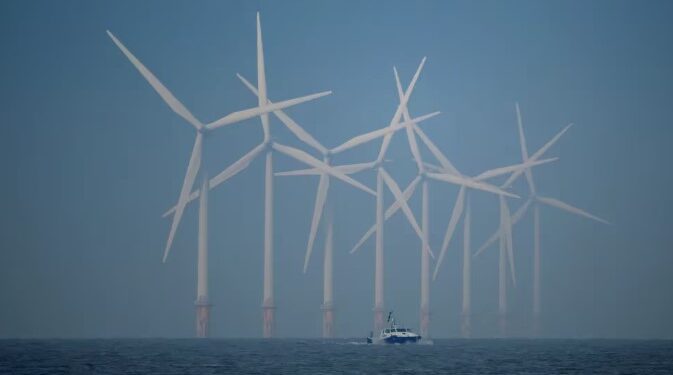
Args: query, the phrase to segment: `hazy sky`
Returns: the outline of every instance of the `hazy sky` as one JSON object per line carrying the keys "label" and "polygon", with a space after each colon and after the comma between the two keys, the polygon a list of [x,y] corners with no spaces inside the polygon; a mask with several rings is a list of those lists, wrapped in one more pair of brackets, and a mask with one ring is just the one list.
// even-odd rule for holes
{"label": "hazy sky", "polygon": [[[387,125],[398,103],[392,67],[397,66],[406,87],[423,55],[429,57],[409,104],[412,117],[438,110],[443,114],[421,125],[460,170],[468,175],[520,161],[514,102],[520,101],[530,153],[538,148],[568,123],[576,124],[548,154],[561,160],[533,171],[540,193],[572,203],[614,223],[607,226],[551,209],[542,208],[542,304],[545,335],[557,337],[673,337],[673,262],[671,172],[673,129],[673,2],[603,1],[420,2],[301,1],[172,2],[3,1],[0,5],[0,159],[2,208],[0,212],[0,337],[102,337],[193,336],[196,281],[196,205],[188,206],[167,264],[160,263],[170,223],[160,215],[177,200],[194,138],[193,128],[170,110],[104,33],[109,28],[203,121],[212,121],[230,112],[256,105],[256,98],[235,78],[237,72],[256,82],[255,11],[262,14],[269,98],[275,101],[330,89],[333,95],[286,111],[326,146],[333,147],[355,135]],[[213,336],[261,336],[263,213],[263,162],[258,161],[211,194],[210,279]],[[301,274],[317,179],[312,177],[276,178],[276,285],[278,336],[319,336],[322,293],[322,231],[307,274]],[[374,220],[374,198],[336,181],[330,187],[335,209],[335,279],[336,333],[340,336],[364,336],[372,324],[374,249],[373,238],[355,256],[347,253]],[[412,327],[418,328],[420,254],[418,238],[400,214],[386,224],[386,306]],[[457,336],[459,332],[461,223],[431,294],[433,337]],[[509,295],[513,335],[524,334],[531,314],[532,216],[526,217],[514,230],[518,285]],[[474,334],[488,337],[496,334],[497,250],[493,248],[473,261]],[[208,162],[216,173],[262,141],[261,123],[257,118],[225,128],[209,139]],[[431,247],[438,252],[458,189],[434,182],[431,186]],[[478,247],[498,224],[497,198],[476,192],[473,196],[473,244]],[[389,169],[402,187],[412,180],[416,171],[404,136],[398,133],[389,151]],[[376,156],[380,141],[337,157],[336,163],[369,161]],[[280,142],[302,147],[273,116],[272,133]],[[301,166],[279,155],[277,171]],[[522,178],[513,189],[524,197],[528,192]],[[374,187],[372,172],[357,178]],[[420,196],[410,202],[419,217]],[[510,202],[514,211],[522,202]]]}

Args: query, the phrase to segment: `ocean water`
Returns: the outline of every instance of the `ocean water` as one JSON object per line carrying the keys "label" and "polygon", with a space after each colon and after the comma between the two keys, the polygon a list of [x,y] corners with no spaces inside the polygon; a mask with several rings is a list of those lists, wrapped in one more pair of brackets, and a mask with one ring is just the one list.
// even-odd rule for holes
{"label": "ocean water", "polygon": [[434,345],[367,345],[360,339],[347,340],[293,339],[260,340],[256,339],[95,339],[91,340],[0,340],[0,374],[376,374],[433,374],[437,373],[472,374],[673,374],[673,341],[621,340],[514,340],[505,339],[435,340]]}

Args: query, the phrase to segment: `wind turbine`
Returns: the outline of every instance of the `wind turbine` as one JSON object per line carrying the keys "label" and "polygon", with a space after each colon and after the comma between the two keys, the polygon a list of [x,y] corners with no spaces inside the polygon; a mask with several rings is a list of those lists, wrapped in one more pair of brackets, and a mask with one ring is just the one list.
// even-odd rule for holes
{"label": "wind turbine", "polygon": [[[408,129],[420,122],[435,116],[440,112],[436,112],[413,119],[408,118],[403,122],[398,122],[401,116],[397,113],[387,127],[359,135],[330,150],[317,150],[323,152],[323,160],[329,164],[332,156],[384,136],[384,141],[394,133],[402,129]],[[323,212],[323,208],[326,204],[329,185],[329,176],[317,169],[307,169],[295,171],[280,172],[275,175],[284,176],[320,175],[320,180],[318,186],[304,264],[304,273],[306,271],[312,251],[317,229]],[[331,243],[329,252],[325,253],[324,269],[325,285],[330,285],[330,290],[324,292],[323,315],[323,332],[332,332],[327,327],[331,327],[333,319],[333,301],[327,296],[331,296],[332,272]],[[351,174],[378,167],[384,161],[381,153],[376,161],[371,162],[336,166],[337,169],[347,174]],[[423,65],[425,58],[419,67],[406,93],[402,95],[402,99],[406,104],[412,92]],[[407,216],[408,220],[414,225],[414,221]],[[377,268],[381,273],[383,268]],[[397,184],[392,181],[393,186]],[[378,280],[383,278],[374,278]],[[381,315],[383,310],[381,307]]]}
{"label": "wind turbine", "polygon": [[257,107],[231,113],[213,122],[205,124],[198,120],[121,42],[108,29],[107,33],[111,39],[172,110],[192,125],[197,133],[190,159],[177,204],[175,208],[173,220],[164,252],[163,262],[165,262],[169,253],[173,239],[196,178],[200,173],[202,192],[199,207],[199,230],[197,296],[196,302],[197,308],[197,337],[203,337],[207,336],[210,306],[208,297],[207,268],[208,251],[207,242],[207,228],[208,176],[206,165],[202,161],[204,146],[204,139],[215,129],[258,116],[276,110],[285,108],[330,94],[329,91],[267,105],[265,102]]}
{"label": "wind turbine", "polygon": [[[611,224],[603,219],[559,200],[538,195],[533,178],[531,169],[528,167],[513,174],[501,187],[506,188],[511,186],[518,177],[524,172],[529,190],[529,199],[510,217],[507,204],[501,202],[501,222],[500,227],[478,250],[475,254],[476,257],[498,239],[502,242],[501,232],[509,230],[519,221],[528,210],[532,203],[534,218],[534,233],[533,288],[533,315],[534,335],[539,335],[540,307],[540,233],[539,210],[540,204],[549,206],[606,224]],[[515,105],[522,159],[524,163],[534,162],[544,154],[573,124],[568,125],[531,156],[528,155],[527,147],[519,105],[517,102]],[[500,315],[506,313],[506,304],[505,289],[501,284],[500,289]],[[503,229],[503,225],[509,227]],[[511,233],[508,240],[511,241]],[[505,308],[502,308],[504,302]]]}

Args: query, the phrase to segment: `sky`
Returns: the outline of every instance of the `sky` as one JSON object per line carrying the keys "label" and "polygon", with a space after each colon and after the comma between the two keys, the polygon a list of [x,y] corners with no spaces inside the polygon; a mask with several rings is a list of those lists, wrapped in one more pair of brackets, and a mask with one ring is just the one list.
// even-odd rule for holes
{"label": "sky", "polygon": [[[388,125],[399,103],[392,69],[396,66],[406,87],[423,56],[428,58],[408,105],[413,117],[439,110],[443,114],[420,125],[464,175],[521,162],[514,105],[520,103],[529,152],[536,150],[570,122],[575,124],[546,155],[560,160],[533,170],[539,192],[585,209],[613,223],[608,226],[545,207],[541,211],[543,336],[548,337],[673,338],[673,257],[671,181],[673,99],[673,3],[664,1],[387,1],[228,1],[97,1],[7,1],[0,3],[0,159],[2,208],[0,212],[0,337],[193,337],[196,288],[197,208],[192,204],[187,208],[167,263],[160,262],[170,223],[160,215],[176,202],[195,136],[193,128],[167,106],[104,33],[109,29],[200,119],[208,123],[231,112],[256,105],[256,98],[236,79],[236,72],[256,82],[255,13],[261,12],[269,99],[276,101],[331,89],[334,94],[287,110],[288,114],[326,146],[333,147],[356,135]],[[264,163],[259,160],[210,194],[210,252],[211,334],[215,337],[261,337]],[[275,281],[277,333],[279,337],[318,337],[321,332],[322,272],[322,229],[307,274],[302,269],[317,181],[315,177],[276,177],[275,182]],[[329,190],[334,207],[336,335],[361,338],[372,329],[374,241],[352,255],[348,252],[374,221],[375,198],[335,180]],[[385,303],[406,325],[419,328],[420,242],[404,218],[398,214],[385,224]],[[432,337],[459,336],[462,230],[460,223],[436,281],[431,283]],[[526,336],[532,312],[532,215],[528,215],[513,229],[517,284],[509,286],[511,336]],[[497,252],[494,246],[472,261],[474,336],[497,336]],[[206,161],[215,174],[263,141],[259,118],[226,127],[209,138]],[[430,183],[430,246],[438,252],[457,192],[454,186]],[[472,196],[472,243],[478,247],[498,225],[497,197],[476,192]],[[386,167],[403,188],[417,175],[404,135],[393,136]],[[380,144],[380,140],[335,157],[334,164],[374,160]],[[312,153],[271,116],[273,139]],[[279,155],[274,162],[277,171],[299,168],[301,164]],[[523,178],[511,190],[524,197],[529,194]],[[367,186],[376,186],[372,172],[356,176]],[[409,202],[420,221],[420,195]],[[513,212],[524,201],[509,200]]]}

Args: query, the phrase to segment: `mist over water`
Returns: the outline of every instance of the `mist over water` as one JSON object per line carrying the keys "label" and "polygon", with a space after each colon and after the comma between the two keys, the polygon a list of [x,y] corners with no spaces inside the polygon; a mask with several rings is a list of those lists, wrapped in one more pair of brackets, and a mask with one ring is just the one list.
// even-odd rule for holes
{"label": "mist over water", "polygon": [[[110,30],[204,123],[258,103],[236,76],[238,72],[256,85],[256,11],[261,14],[269,100],[278,101],[331,89],[332,95],[287,109],[287,114],[327,147],[334,147],[357,135],[388,125],[399,102],[392,67],[406,88],[423,56],[428,58],[408,105],[412,118],[440,110],[442,114],[418,125],[463,174],[473,177],[486,170],[522,162],[514,103],[520,103],[528,150],[532,154],[568,124],[575,124],[544,156],[560,160],[532,169],[538,194],[567,202],[611,222],[607,225],[541,205],[541,338],[673,339],[673,243],[669,231],[673,221],[672,176],[673,106],[673,3],[620,1],[409,2],[306,1],[146,2],[8,1],[0,3],[2,58],[0,62],[0,197],[0,338],[188,338],[194,336],[197,269],[198,203],[188,204],[166,264],[161,261],[171,221],[160,216],[177,202],[195,135],[193,127],[170,110],[105,33]],[[669,341],[436,341],[435,347],[363,348],[345,341],[133,341],[21,341],[0,341],[0,372],[35,373],[43,370],[125,372],[136,368],[165,373],[279,370],[295,368],[310,374],[321,368],[366,373],[374,357],[380,369],[496,373],[505,365],[510,372],[610,372],[616,369],[653,373],[672,367]],[[209,278],[212,338],[261,338],[264,222],[264,157],[210,193]],[[306,274],[302,272],[318,176],[275,177],[275,293],[277,338],[321,337],[324,229],[321,224]],[[375,220],[375,197],[332,178],[328,197],[334,217],[334,331],[337,337],[363,337],[372,330],[374,294],[374,237],[353,255],[348,252]],[[385,223],[385,308],[414,330],[419,330],[420,240],[401,212]],[[431,338],[460,337],[463,225],[460,220],[441,269],[430,285]],[[508,280],[508,337],[532,336],[533,218],[531,211],[512,230],[517,285]],[[498,245],[472,259],[472,333],[475,338],[498,337]],[[261,121],[256,117],[209,134],[204,157],[214,175],[263,141]],[[429,185],[429,246],[438,254],[459,188],[433,181]],[[473,252],[499,227],[499,207],[496,195],[470,192]],[[393,137],[384,166],[403,190],[418,174],[403,131]],[[376,141],[334,157],[334,165],[374,161],[381,143]],[[317,155],[270,116],[273,140]],[[507,200],[514,213],[530,194],[523,175],[509,190],[523,198]],[[274,172],[305,167],[280,153],[274,160]],[[371,189],[377,185],[374,171],[353,176]],[[416,193],[408,203],[420,223],[421,197]],[[214,368],[187,366],[202,358]],[[422,144],[423,159],[438,163]],[[394,202],[393,194],[386,192],[385,208]],[[498,187],[507,177],[491,180]]]}

